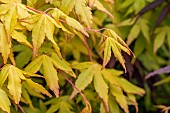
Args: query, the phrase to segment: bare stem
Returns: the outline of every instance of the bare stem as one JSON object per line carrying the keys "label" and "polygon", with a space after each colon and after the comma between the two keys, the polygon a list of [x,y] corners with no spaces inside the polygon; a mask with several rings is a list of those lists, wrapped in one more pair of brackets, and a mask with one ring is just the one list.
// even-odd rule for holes
{"label": "bare stem", "polygon": [[93,62],[92,55],[89,47],[86,39],[86,37],[83,33],[84,40],[83,43],[84,43],[87,49],[89,57],[91,62]]}
{"label": "bare stem", "polygon": [[84,103],[85,101],[86,106],[90,105],[87,99],[81,91],[73,84],[71,80],[69,80],[66,76],[61,70],[57,70],[70,84],[79,92],[77,93],[81,93],[79,94],[83,97]]}
{"label": "bare stem", "polygon": [[18,106],[22,112],[22,113],[26,113],[22,107],[18,104]]}

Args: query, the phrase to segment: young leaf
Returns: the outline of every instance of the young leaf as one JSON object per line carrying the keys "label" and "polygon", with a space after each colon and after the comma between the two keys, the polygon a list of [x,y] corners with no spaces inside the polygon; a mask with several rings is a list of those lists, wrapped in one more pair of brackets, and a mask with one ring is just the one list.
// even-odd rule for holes
{"label": "young leaf", "polygon": [[68,62],[67,64],[65,60],[64,62],[64,60],[59,58],[57,54],[53,53],[52,52],[52,56],[50,57],[52,57],[52,61],[55,67],[60,69],[74,77],[76,77],[76,76],[69,65],[68,66]]}
{"label": "young leaf", "polygon": [[54,93],[56,97],[59,97],[59,91],[58,78],[56,69],[53,67],[53,63],[51,58],[47,56],[44,55],[43,58],[43,74],[47,83],[47,84],[49,87]]}
{"label": "young leaf", "polygon": [[115,99],[111,96],[109,96],[109,102],[108,100],[109,106],[109,113],[120,113],[119,107]]}
{"label": "young leaf", "polygon": [[16,9],[17,11],[16,6],[13,2],[13,4],[14,4],[6,14],[5,14],[3,19],[6,31],[8,39],[8,43],[10,40],[11,33],[13,32],[13,31],[17,22],[17,13]]}
{"label": "young leaf", "polygon": [[[32,81],[31,79],[26,79],[26,83],[29,87],[30,88],[38,92],[46,95],[50,97],[52,97],[52,95],[41,85]],[[33,88],[33,86],[34,86],[34,87]]]}
{"label": "young leaf", "polygon": [[24,35],[22,34],[24,33],[19,32],[15,30],[14,30],[11,35],[13,39],[17,40],[19,42],[28,46],[28,47],[32,48],[32,45],[27,41],[27,37]]}
{"label": "young leaf", "polygon": [[129,113],[128,106],[128,102],[127,104],[126,98],[123,93],[121,89],[121,88],[118,87],[114,85],[110,85],[110,91],[112,95],[116,98],[116,100],[124,111],[126,112],[124,113]]}
{"label": "young leaf", "polygon": [[36,73],[39,69],[40,71],[40,68],[42,64],[43,60],[43,56],[40,56],[36,58],[29,64],[27,66],[25,69],[27,71],[32,73]]}
{"label": "young leaf", "polygon": [[104,7],[102,4],[102,2],[101,4],[99,0],[95,0],[94,5],[97,9],[106,13],[113,19],[114,19],[113,15],[105,8]]}
{"label": "young leaf", "polygon": [[[94,75],[96,71],[99,71],[96,69],[97,65],[98,64],[94,64],[80,74],[77,79],[75,83],[75,86],[81,91],[87,87],[92,81]],[[78,92],[75,88],[70,97],[71,100]]]}
{"label": "young leaf", "polygon": [[8,83],[7,88],[9,89],[9,93],[12,95],[13,99],[16,104],[19,104],[21,97],[21,87],[22,89],[21,83],[21,79],[20,79],[18,74],[16,70],[12,68],[14,67],[9,65],[8,68],[9,68],[8,77]]}
{"label": "young leaf", "polygon": [[108,104],[108,86],[104,80],[102,74],[100,70],[99,72],[100,67],[98,70],[98,71],[95,72],[94,79],[94,86],[96,91],[100,97],[101,98],[102,98],[107,108],[106,107],[106,111],[109,111]]}
{"label": "young leaf", "polygon": [[9,99],[6,93],[6,92],[1,89],[0,90],[0,98],[1,96],[0,101],[0,108],[4,111],[8,113],[10,113],[10,108],[11,104]]}
{"label": "young leaf", "polygon": [[104,68],[110,60],[111,54],[111,43],[108,37],[105,42],[104,55],[103,62],[103,66],[102,67]]}
{"label": "young leaf", "polygon": [[116,77],[117,82],[118,82],[123,90],[128,93],[137,94],[142,96],[146,93],[145,92],[143,89],[136,86],[129,82],[125,79],[124,78],[120,78]]}
{"label": "young leaf", "polygon": [[70,15],[69,14],[73,9],[76,2],[76,0],[62,0],[61,3],[60,10],[63,11],[66,15]]}
{"label": "young leaf", "polygon": [[0,51],[2,54],[3,60],[5,65],[7,63],[7,59],[8,59],[10,53],[11,43],[12,42],[8,42],[8,39],[4,25],[1,23],[0,24],[0,32],[1,30],[0,37]]}
{"label": "young leaf", "polygon": [[2,3],[8,3],[17,2],[21,2],[21,0],[0,0]]}
{"label": "young leaf", "polygon": [[91,8],[85,5],[87,4],[86,1],[87,0],[77,0],[76,5],[75,3],[75,8],[76,12],[80,17],[82,21],[82,23],[83,21],[85,25],[89,28],[91,28],[92,22],[92,17],[93,19],[92,15]]}
{"label": "young leaf", "polygon": [[44,42],[45,36],[45,30],[46,26],[44,20],[45,16],[43,15],[39,15],[39,20],[35,25],[32,30],[32,38],[33,36],[32,40],[33,44],[34,55],[36,55],[38,51],[38,50],[43,42]]}
{"label": "young leaf", "polygon": [[162,29],[159,33],[160,34],[157,34],[156,38],[155,36],[154,45],[154,51],[155,53],[158,49],[159,48],[160,48],[163,43],[165,39],[166,33],[166,31]]}

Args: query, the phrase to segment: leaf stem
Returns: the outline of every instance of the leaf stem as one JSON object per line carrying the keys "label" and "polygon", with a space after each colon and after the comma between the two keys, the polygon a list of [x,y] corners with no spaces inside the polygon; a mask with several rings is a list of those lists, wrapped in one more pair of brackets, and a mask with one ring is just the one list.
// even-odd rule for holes
{"label": "leaf stem", "polygon": [[83,42],[85,45],[87,49],[89,57],[91,62],[93,62],[92,55],[89,47],[87,41],[86,36],[83,34],[84,39]]}
{"label": "leaf stem", "polygon": [[18,104],[18,106],[22,112],[22,113],[26,113],[22,107]]}
{"label": "leaf stem", "polygon": [[73,84],[71,80],[70,81],[62,71],[58,69],[57,71],[71,84],[80,94],[83,98],[84,102],[85,102],[86,106],[90,105],[87,99],[81,91]]}

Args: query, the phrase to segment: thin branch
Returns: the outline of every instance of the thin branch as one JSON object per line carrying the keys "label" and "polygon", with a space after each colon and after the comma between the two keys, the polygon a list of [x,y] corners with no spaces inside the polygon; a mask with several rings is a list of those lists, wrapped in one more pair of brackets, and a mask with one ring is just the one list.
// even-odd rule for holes
{"label": "thin branch", "polygon": [[83,43],[84,43],[87,49],[89,57],[91,62],[93,62],[92,55],[89,47],[86,39],[86,37],[83,33],[84,40]]}
{"label": "thin branch", "polygon": [[17,104],[20,109],[22,112],[22,113],[26,113],[22,107],[18,104]]}
{"label": "thin branch", "polygon": [[85,101],[86,106],[90,105],[87,99],[81,91],[73,84],[71,80],[69,80],[66,76],[61,70],[57,70],[70,84],[79,92],[77,93],[81,93],[79,94],[83,97],[84,103]]}

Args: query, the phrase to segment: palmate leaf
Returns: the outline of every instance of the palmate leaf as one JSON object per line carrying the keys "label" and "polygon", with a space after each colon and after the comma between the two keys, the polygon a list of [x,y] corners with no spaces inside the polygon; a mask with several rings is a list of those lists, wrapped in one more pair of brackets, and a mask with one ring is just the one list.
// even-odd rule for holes
{"label": "palmate leaf", "polygon": [[32,45],[27,41],[27,37],[21,32],[19,32],[15,30],[14,30],[11,35],[13,39],[17,40],[19,43],[24,44],[31,48],[32,48]]}
{"label": "palmate leaf", "polygon": [[8,3],[17,2],[21,2],[21,0],[0,0],[2,3]]}
{"label": "palmate leaf", "polygon": [[[87,32],[85,30],[83,26],[76,20],[68,16],[58,9],[56,7],[53,11],[52,9],[52,16],[56,19],[54,20],[59,21],[60,18],[65,20],[69,26],[70,26],[76,30],[80,31],[81,32],[87,36],[89,36]],[[63,31],[65,31],[64,28]],[[70,32],[69,32],[67,33],[72,33]]]}
{"label": "palmate leaf", "polygon": [[127,104],[126,98],[121,89],[121,88],[114,85],[110,85],[110,91],[112,95],[116,98],[116,100],[124,111],[126,112],[124,113],[129,113],[128,106],[128,102]]}
{"label": "palmate leaf", "polygon": [[8,113],[10,113],[10,108],[11,104],[9,99],[6,93],[6,92],[1,89],[0,90],[0,98],[1,96],[0,101],[0,108],[4,111]]}
{"label": "palmate leaf", "polygon": [[1,22],[0,25],[0,32],[1,30],[0,37],[0,53],[2,53],[2,55],[4,63],[5,65],[7,63],[7,59],[8,59],[10,53],[11,43],[12,42],[8,42],[8,37],[7,37],[5,28],[3,24]]}
{"label": "palmate leaf", "polygon": [[[94,76],[94,86],[96,91],[100,97],[101,98],[103,99],[104,103],[105,104],[107,108],[106,107],[106,111],[109,111],[108,104],[108,86],[104,80],[102,75],[101,71],[97,71],[96,72]],[[101,68],[97,69],[99,70]]]}
{"label": "palmate leaf", "polygon": [[128,54],[131,55],[131,54],[134,55],[132,52],[123,40],[113,31],[109,29],[104,32],[104,37],[106,37],[105,41],[104,42],[101,47],[101,50],[105,52],[104,53],[103,64],[102,69],[106,66],[110,59],[111,55],[111,48],[113,52],[115,57],[117,58],[125,70],[126,72],[125,61],[121,53],[121,49],[122,50]]}
{"label": "palmate leaf", "polygon": [[91,28],[92,22],[93,24],[92,19],[93,19],[91,9],[91,8],[85,5],[87,4],[86,0],[77,0],[75,6],[76,13],[80,16],[82,22],[89,28]]}
{"label": "palmate leaf", "polygon": [[60,10],[62,11],[67,15],[72,11],[75,5],[76,1],[77,0],[62,0],[61,3]]}
{"label": "palmate leaf", "polygon": [[59,97],[59,90],[58,79],[59,81],[57,74],[57,72],[53,65],[52,59],[49,57],[44,55],[43,58],[43,70],[44,76],[48,86],[49,86],[49,87],[54,93],[56,97]]}
{"label": "palmate leaf", "polygon": [[52,95],[41,85],[32,81],[31,79],[26,79],[25,81],[26,83],[29,87],[30,88],[38,92],[46,95],[50,97],[52,97]]}
{"label": "palmate leaf", "polygon": [[38,72],[42,66],[43,72],[43,74],[49,88],[53,91],[57,98],[58,96],[59,98],[59,87],[58,82],[57,69],[59,69],[69,74],[74,77],[76,77],[76,76],[69,65],[61,59],[60,59],[56,53],[52,53],[52,56],[50,57],[46,55],[42,55],[36,58],[29,64],[27,66],[25,69],[26,71],[34,73]]}
{"label": "palmate leaf", "polygon": [[[95,74],[98,68],[96,70],[97,64],[94,64],[92,65],[87,69],[82,72],[78,77],[75,83],[75,85],[79,90],[80,91],[84,90],[92,81]],[[78,92],[75,88],[70,97],[71,100]]]}
{"label": "palmate leaf", "polygon": [[1,84],[2,86],[8,76],[8,83],[7,88],[9,89],[9,93],[11,94],[13,99],[16,104],[18,104],[20,100],[21,96],[21,79],[24,80],[26,79],[23,74],[21,70],[17,68],[12,65],[8,64],[6,64],[2,69],[1,73],[2,74],[0,75],[5,77],[1,77],[3,82]]}

